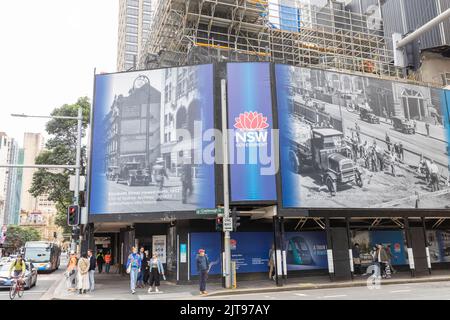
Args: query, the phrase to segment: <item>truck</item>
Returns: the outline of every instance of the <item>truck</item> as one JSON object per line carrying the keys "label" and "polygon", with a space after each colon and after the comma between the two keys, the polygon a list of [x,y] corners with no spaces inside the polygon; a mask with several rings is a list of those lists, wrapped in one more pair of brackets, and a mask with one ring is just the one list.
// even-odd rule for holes
{"label": "truck", "polygon": [[109,179],[113,180],[117,183],[124,181],[126,182],[128,186],[133,186],[138,185],[149,186],[151,182],[151,175],[147,169],[142,169],[139,162],[128,162],[121,164],[116,173],[110,175]]}
{"label": "truck", "polygon": [[334,196],[341,186],[355,183],[359,188],[363,188],[362,172],[352,159],[352,150],[345,140],[343,133],[337,130],[328,128],[321,128],[307,129],[308,125],[302,125],[295,121],[289,136],[289,161],[291,168],[294,173],[299,174],[303,171],[305,166],[309,166],[313,168],[315,172],[320,174],[322,184],[326,185],[330,193]]}

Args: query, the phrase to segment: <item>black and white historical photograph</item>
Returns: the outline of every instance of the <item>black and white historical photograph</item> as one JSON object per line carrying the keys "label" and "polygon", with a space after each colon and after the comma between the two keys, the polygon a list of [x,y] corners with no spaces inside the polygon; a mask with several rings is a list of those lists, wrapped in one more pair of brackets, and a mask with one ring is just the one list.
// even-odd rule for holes
{"label": "black and white historical photograph", "polygon": [[300,187],[299,195],[301,207],[401,208],[445,208],[450,206],[447,131],[445,127],[446,109],[443,91],[435,88],[321,70],[287,67],[285,88],[288,111],[288,124],[284,130],[290,144],[288,157],[291,183]]}
{"label": "black and white historical photograph", "polygon": [[[109,98],[113,98],[105,115],[95,119],[94,134],[94,156],[101,158],[103,166],[101,176],[94,174],[93,191],[99,196],[107,197],[106,205],[99,211],[115,213],[125,212],[180,211],[194,210],[201,205],[201,195],[206,177],[201,163],[196,163],[195,159],[202,150],[202,124],[208,126],[208,120],[211,124],[213,119],[202,119],[202,106],[208,104],[212,111],[212,105],[201,89],[201,80],[202,72],[200,67],[177,68],[108,75],[107,85],[99,87],[102,92],[97,92],[97,96],[105,96],[105,101],[97,100],[96,115],[100,115]],[[195,125],[199,126],[200,137],[195,137]],[[91,208],[96,208],[96,197],[91,202]],[[102,143],[102,148],[95,144]]]}

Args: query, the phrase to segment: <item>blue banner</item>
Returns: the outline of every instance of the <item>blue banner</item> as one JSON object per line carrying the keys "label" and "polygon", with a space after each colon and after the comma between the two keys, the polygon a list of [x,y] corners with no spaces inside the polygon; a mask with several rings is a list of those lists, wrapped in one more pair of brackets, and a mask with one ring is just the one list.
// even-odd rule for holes
{"label": "blue banner", "polygon": [[286,261],[288,270],[312,270],[327,269],[328,267],[327,252],[327,241],[325,232],[287,232],[285,235]]}
{"label": "blue banner", "polygon": [[231,132],[229,140],[231,201],[235,202],[258,201],[276,201],[275,168],[275,161],[272,134],[273,124],[270,67],[270,63],[228,63],[227,68],[228,90],[228,127]]}

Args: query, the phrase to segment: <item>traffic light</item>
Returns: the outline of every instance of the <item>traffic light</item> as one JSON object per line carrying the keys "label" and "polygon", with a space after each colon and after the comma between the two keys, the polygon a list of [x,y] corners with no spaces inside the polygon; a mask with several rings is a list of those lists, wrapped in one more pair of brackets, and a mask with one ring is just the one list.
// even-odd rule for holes
{"label": "traffic light", "polygon": [[236,209],[234,208],[233,207],[232,213],[233,229],[235,231],[237,231],[237,229],[240,225],[240,216],[239,218],[238,213]]}
{"label": "traffic light", "polygon": [[72,205],[68,207],[68,225],[71,226],[78,226],[80,221],[80,213],[79,206],[77,205]]}
{"label": "traffic light", "polygon": [[223,217],[217,217],[215,223],[215,227],[216,231],[218,231],[222,232],[223,230]]}

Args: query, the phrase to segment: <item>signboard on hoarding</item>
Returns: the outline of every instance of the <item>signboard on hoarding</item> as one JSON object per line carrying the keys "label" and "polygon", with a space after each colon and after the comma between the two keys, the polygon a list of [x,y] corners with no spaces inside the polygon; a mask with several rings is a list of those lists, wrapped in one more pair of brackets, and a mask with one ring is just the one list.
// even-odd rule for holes
{"label": "signboard on hoarding", "polygon": [[275,65],[278,115],[280,134],[280,161],[282,197],[280,206],[285,209],[304,208],[313,208],[436,209],[444,209],[450,207],[449,161],[449,121],[447,92],[441,89],[315,69],[303,68],[285,65]]}
{"label": "signboard on hoarding", "polygon": [[110,214],[194,211],[198,208],[216,208],[215,194],[214,155],[214,136],[210,133],[214,128],[213,65],[199,65],[197,66],[99,75],[95,76],[95,95],[93,105],[90,181],[89,214]]}
{"label": "signboard on hoarding", "polygon": [[164,235],[159,235],[157,236],[153,236],[152,239],[152,253],[157,255],[157,256],[160,260],[162,263],[166,263],[166,236]]}
{"label": "signboard on hoarding", "polygon": [[227,67],[228,117],[228,127],[230,131],[229,146],[231,201],[237,202],[258,201],[276,201],[275,168],[275,160],[273,128],[271,83],[270,68],[270,63],[228,63]]}

